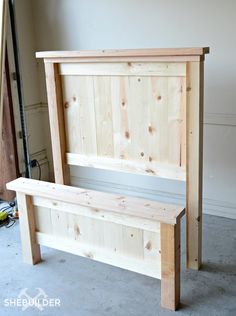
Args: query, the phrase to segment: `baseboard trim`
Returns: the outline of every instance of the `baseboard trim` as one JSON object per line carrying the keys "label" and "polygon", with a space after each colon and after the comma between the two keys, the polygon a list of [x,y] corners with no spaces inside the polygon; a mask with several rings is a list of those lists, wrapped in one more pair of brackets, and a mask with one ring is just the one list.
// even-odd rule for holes
{"label": "baseboard trim", "polygon": [[[133,196],[146,198],[160,201],[160,202],[180,204],[185,205],[185,195],[172,192],[165,192],[160,190],[156,190],[144,188],[143,189],[138,187],[120,184],[86,178],[71,176],[71,184],[75,186],[80,186],[89,189],[99,190],[113,193],[122,194],[126,193]],[[236,219],[236,204],[223,201],[213,200],[215,199],[203,198],[203,213],[206,214],[224,217],[234,219]]]}

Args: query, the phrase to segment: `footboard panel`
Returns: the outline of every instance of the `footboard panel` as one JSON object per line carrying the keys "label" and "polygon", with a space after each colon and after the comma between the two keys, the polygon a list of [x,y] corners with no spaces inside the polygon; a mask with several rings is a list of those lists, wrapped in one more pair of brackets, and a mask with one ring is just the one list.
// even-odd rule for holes
{"label": "footboard panel", "polygon": [[[63,209],[60,209],[61,205],[60,201],[51,201],[35,197],[31,199],[34,206],[36,227],[36,239],[39,244],[86,257],[102,262],[157,278],[161,279],[161,262],[160,239],[160,223],[156,223],[156,231],[150,231],[139,228],[112,222],[107,220],[98,219],[96,214],[93,217],[93,213],[98,213],[100,210],[89,212],[89,207],[82,207],[71,203],[63,203]],[[55,205],[55,208],[51,207],[44,207],[49,204]],[[85,210],[90,216],[81,215]]]}
{"label": "footboard panel", "polygon": [[144,199],[89,190],[29,179],[20,178],[7,184],[8,189],[16,190],[20,219],[20,226],[23,258],[26,263],[35,264],[41,261],[40,245],[46,246],[88,258],[153,277],[161,279],[161,306],[173,310],[177,309],[180,299],[180,220],[185,212],[183,207],[176,205],[172,205]]}

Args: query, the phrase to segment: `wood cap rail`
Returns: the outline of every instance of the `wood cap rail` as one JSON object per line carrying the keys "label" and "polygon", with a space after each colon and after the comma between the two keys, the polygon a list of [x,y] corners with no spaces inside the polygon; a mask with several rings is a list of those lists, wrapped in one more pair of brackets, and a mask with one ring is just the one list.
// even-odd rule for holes
{"label": "wood cap rail", "polygon": [[106,50],[94,50],[82,51],[84,50],[78,51],[47,51],[37,52],[36,55],[37,58],[51,58],[49,59],[56,58],[99,58],[106,57],[104,58],[113,57],[159,57],[170,56],[168,57],[175,56],[203,56],[209,53],[209,47],[197,47],[195,48],[160,48],[138,49],[128,49]]}
{"label": "wood cap rail", "polygon": [[96,209],[106,210],[112,212],[122,214],[127,216],[140,217],[146,219],[175,225],[180,217],[184,215],[185,211],[184,207],[176,205],[166,204],[155,201],[144,199],[119,195],[97,191],[84,189],[63,185],[30,179],[23,178],[19,178],[8,183],[7,188],[24,194],[58,200],[58,201],[67,202]]}

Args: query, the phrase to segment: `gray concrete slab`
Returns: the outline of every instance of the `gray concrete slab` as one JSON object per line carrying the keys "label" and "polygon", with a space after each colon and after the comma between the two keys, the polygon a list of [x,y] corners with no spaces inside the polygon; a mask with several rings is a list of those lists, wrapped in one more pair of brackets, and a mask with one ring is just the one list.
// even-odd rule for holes
{"label": "gray concrete slab", "polygon": [[[117,316],[141,316],[174,315],[174,313],[160,308],[160,281],[148,277],[83,258],[44,247],[42,249],[43,263],[33,266],[22,263],[19,229],[18,224],[8,229],[0,228],[0,316],[30,315],[55,316],[67,315],[92,316],[112,315]],[[182,284],[181,297],[181,308],[176,312],[176,316],[185,315],[202,315],[206,316],[217,315],[236,315],[236,221],[223,218],[205,215],[203,229],[204,248],[203,252],[204,263],[201,271],[188,271],[185,267],[185,222],[182,223],[182,269],[181,280]],[[28,289],[27,293],[32,297],[38,293],[37,288],[42,288],[49,297],[61,299],[61,307],[45,307],[42,312],[33,306],[24,311],[19,307],[4,307],[4,299],[16,298],[24,287]]]}

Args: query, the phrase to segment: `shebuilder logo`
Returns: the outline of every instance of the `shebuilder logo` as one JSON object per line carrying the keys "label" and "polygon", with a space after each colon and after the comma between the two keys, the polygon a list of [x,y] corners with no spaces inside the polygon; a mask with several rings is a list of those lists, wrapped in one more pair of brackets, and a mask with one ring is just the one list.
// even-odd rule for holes
{"label": "shebuilder logo", "polygon": [[50,298],[45,292],[42,288],[36,288],[37,293],[35,294],[37,295],[31,296],[29,293],[28,288],[23,288],[20,292],[17,298],[8,298],[4,299],[4,306],[7,307],[19,307],[24,311],[28,309],[28,308],[32,308],[34,307],[42,311],[46,308],[59,307],[61,306],[61,302],[59,298]]}

